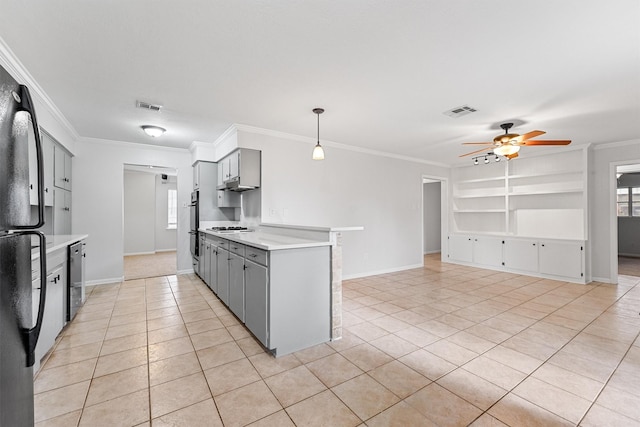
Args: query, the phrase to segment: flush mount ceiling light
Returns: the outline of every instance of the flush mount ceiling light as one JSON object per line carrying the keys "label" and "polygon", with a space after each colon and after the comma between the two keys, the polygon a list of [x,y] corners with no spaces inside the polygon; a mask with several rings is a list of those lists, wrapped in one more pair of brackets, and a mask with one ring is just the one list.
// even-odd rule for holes
{"label": "flush mount ceiling light", "polygon": [[319,141],[319,117],[324,111],[324,109],[320,108],[313,108],[313,113],[317,115],[317,143],[313,150],[312,159],[315,160],[324,160],[324,151]]}
{"label": "flush mount ceiling light", "polygon": [[152,137],[158,137],[165,133],[166,131],[167,130],[161,127],[149,125],[143,125],[141,127],[146,134]]}

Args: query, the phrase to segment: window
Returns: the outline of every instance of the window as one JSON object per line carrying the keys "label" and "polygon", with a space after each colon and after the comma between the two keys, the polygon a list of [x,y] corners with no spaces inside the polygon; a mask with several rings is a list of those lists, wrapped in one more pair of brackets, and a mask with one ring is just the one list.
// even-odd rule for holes
{"label": "window", "polygon": [[617,215],[620,217],[626,217],[631,216],[636,217],[640,217],[640,187],[626,187],[617,189]]}
{"label": "window", "polygon": [[167,229],[177,229],[177,190],[173,189],[168,189],[168,222]]}

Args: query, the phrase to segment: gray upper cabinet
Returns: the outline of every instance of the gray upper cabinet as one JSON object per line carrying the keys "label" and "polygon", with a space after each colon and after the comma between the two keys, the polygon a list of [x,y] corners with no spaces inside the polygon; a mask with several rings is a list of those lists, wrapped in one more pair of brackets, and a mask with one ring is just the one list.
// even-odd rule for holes
{"label": "gray upper cabinet", "polygon": [[[197,161],[193,166],[193,189],[196,190],[203,188],[205,188],[209,191],[214,191],[216,184],[216,164],[211,162]],[[213,197],[213,194],[210,195]]]}
{"label": "gray upper cabinet", "polygon": [[58,145],[54,145],[54,184],[56,187],[71,191],[71,156],[65,149]]}
{"label": "gray upper cabinet", "polygon": [[[55,141],[47,134],[41,131],[41,137],[43,156],[44,190],[44,202],[45,206],[53,206],[54,202],[54,196],[53,192],[54,182],[54,149]],[[29,145],[29,155],[30,167],[29,171],[30,187],[30,205],[38,205],[37,163],[37,159],[35,151],[35,141],[30,132]]]}
{"label": "gray upper cabinet", "polygon": [[232,152],[219,161],[218,184],[218,189],[227,189],[237,191],[245,191],[260,187],[261,183],[261,152],[257,150],[240,148]]}

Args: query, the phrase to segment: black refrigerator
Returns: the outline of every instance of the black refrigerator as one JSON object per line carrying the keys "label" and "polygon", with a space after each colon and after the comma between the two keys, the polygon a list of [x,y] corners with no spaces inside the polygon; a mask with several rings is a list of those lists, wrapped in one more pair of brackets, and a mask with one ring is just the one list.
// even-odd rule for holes
{"label": "black refrigerator", "polygon": [[[34,401],[33,376],[34,352],[42,321],[46,291],[46,263],[44,235],[36,230],[44,224],[44,204],[42,150],[36,117],[27,87],[16,82],[4,68],[0,67],[0,426],[34,426]],[[40,249],[39,262],[41,275],[37,319],[34,323],[32,309],[32,243]],[[29,183],[29,133],[33,134],[35,145],[38,173],[37,183]],[[38,201],[37,218],[31,218],[30,185],[36,186]]]}

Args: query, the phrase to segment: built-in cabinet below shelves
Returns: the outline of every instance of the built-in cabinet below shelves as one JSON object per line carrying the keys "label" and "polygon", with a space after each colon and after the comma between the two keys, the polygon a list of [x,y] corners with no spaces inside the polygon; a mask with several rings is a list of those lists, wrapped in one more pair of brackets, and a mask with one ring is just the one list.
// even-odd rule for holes
{"label": "built-in cabinet below shelves", "polygon": [[586,183],[587,157],[585,148],[560,151],[554,155],[535,156],[496,163],[483,164],[454,168],[452,172],[452,204],[450,208],[451,231],[458,233],[488,233],[511,236],[527,236],[576,240],[588,239],[586,224],[587,202]]}
{"label": "built-in cabinet below shelves", "polygon": [[450,262],[515,273],[535,276],[578,283],[586,283],[587,279],[585,272],[585,241],[573,240],[505,237],[485,235],[459,234],[450,234],[448,238],[448,247],[447,258]]}

